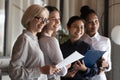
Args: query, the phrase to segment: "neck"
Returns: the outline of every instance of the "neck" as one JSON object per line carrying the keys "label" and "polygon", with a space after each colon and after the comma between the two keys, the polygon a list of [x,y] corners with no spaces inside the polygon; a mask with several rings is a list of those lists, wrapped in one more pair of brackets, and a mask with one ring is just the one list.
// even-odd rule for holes
{"label": "neck", "polygon": [[92,37],[97,33],[86,33],[91,37]]}
{"label": "neck", "polygon": [[45,31],[44,31],[47,35],[51,37],[53,33],[53,31],[47,30]]}
{"label": "neck", "polygon": [[71,42],[73,43],[79,39],[77,38],[70,38]]}
{"label": "neck", "polygon": [[37,32],[36,32],[32,29],[26,29],[29,31],[35,36],[36,36]]}

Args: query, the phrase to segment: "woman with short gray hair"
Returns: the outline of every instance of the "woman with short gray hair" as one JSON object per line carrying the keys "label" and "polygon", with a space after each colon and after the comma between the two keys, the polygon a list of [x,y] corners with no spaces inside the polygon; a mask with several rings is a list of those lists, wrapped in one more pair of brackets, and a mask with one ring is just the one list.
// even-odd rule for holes
{"label": "woman with short gray hair", "polygon": [[44,74],[54,74],[58,69],[53,65],[47,65],[45,66],[44,60],[44,56],[39,46],[37,37],[36,36],[37,33],[42,31],[42,28],[47,24],[48,20],[49,13],[47,9],[39,5],[35,5],[35,4],[27,8],[27,9],[23,15],[21,22],[25,29],[24,29],[22,33],[17,39],[15,43],[13,48],[12,55],[9,67],[9,75],[11,79],[12,80],[47,80],[47,76]]}

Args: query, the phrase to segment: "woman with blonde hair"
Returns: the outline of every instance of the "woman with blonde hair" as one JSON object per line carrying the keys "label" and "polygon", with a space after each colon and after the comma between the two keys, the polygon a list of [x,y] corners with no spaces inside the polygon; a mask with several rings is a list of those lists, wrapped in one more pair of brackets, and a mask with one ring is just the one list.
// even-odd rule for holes
{"label": "woman with blonde hair", "polygon": [[36,5],[34,4],[27,8],[27,9],[24,13],[21,22],[25,29],[24,29],[22,33],[17,39],[15,43],[13,48],[12,55],[9,67],[9,75],[11,79],[12,80],[47,80],[47,76],[44,74],[54,74],[58,69],[53,65],[47,65],[45,66],[44,60],[44,56],[39,46],[37,37],[36,36],[37,33],[42,31],[42,28],[47,24],[48,20],[49,13],[47,9],[43,7],[39,6],[41,5]]}

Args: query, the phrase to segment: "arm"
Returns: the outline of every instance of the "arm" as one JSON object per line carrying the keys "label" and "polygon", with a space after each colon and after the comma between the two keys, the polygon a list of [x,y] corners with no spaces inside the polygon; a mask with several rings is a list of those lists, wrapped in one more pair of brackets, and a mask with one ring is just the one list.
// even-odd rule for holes
{"label": "arm", "polygon": [[77,61],[73,63],[71,69],[70,68],[66,76],[64,77],[68,77],[73,78],[79,70],[85,72],[87,71],[87,67],[85,66],[84,61],[80,62],[81,61]]}
{"label": "arm", "polygon": [[29,68],[31,67],[27,67],[25,66],[26,64],[27,59],[28,55],[28,40],[24,37],[19,37],[15,44],[14,45],[12,53],[12,56],[9,67],[9,75],[11,78],[11,79],[15,80],[26,79],[26,80],[33,77],[39,77],[41,73],[39,67],[40,66],[36,66]]}
{"label": "arm", "polygon": [[[63,58],[59,45],[58,40],[54,37],[44,37],[40,39],[39,42],[41,48],[45,56],[46,64],[51,64],[55,65],[63,60]],[[60,73],[59,76],[61,74],[61,75],[65,75],[67,71],[67,70],[65,67],[61,69],[63,69],[62,72],[61,70],[62,74]]]}
{"label": "arm", "polygon": [[111,69],[111,44],[110,39],[108,39],[107,44],[108,46],[107,51],[108,57],[107,55],[107,60],[106,60],[108,64],[108,67],[107,65],[108,68],[107,67],[105,71],[110,71]]}
{"label": "arm", "polygon": [[80,61],[78,61],[76,62],[72,65],[72,69],[69,70],[66,76],[67,77],[73,77],[77,74],[79,74],[79,76],[90,77],[92,77],[98,73],[98,69],[96,65],[95,65],[91,68],[86,67],[83,60],[82,62]]}
{"label": "arm", "polygon": [[[56,64],[62,61],[63,60],[63,56],[61,51],[60,48],[58,40],[56,38],[52,37],[50,41],[49,46],[51,50],[50,49],[50,54],[49,55],[54,64]],[[60,69],[62,70],[58,73],[56,74],[59,75],[63,76],[67,73],[67,69],[68,68],[64,67]],[[51,54],[52,54],[52,55],[51,56]]]}
{"label": "arm", "polygon": [[102,68],[101,66],[102,70],[102,71],[106,71],[106,72],[111,70],[111,46],[110,39],[107,40],[107,43],[106,47],[107,45],[106,51],[103,56],[101,63],[101,64]]}

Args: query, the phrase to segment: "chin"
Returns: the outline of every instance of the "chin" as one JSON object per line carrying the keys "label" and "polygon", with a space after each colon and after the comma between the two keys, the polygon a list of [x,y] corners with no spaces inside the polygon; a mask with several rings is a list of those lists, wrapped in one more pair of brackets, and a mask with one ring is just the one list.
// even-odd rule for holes
{"label": "chin", "polygon": [[55,29],[54,32],[57,32],[58,30],[59,29]]}
{"label": "chin", "polygon": [[41,29],[37,32],[41,32],[42,30]]}

